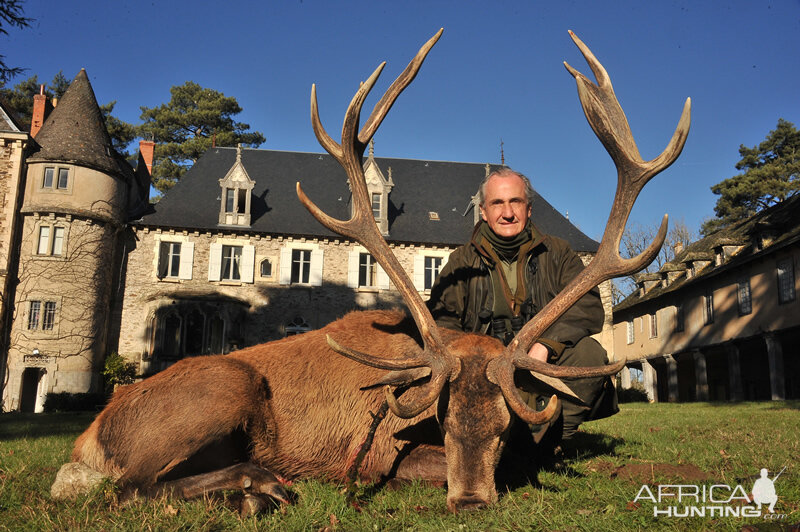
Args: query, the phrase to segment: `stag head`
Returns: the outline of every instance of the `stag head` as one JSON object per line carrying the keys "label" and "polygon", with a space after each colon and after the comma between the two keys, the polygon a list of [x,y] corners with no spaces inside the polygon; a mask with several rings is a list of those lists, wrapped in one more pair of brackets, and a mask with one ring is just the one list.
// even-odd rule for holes
{"label": "stag head", "polygon": [[[523,402],[513,382],[516,369],[529,370],[538,380],[566,394],[575,396],[561,380],[616,374],[626,362],[592,368],[559,367],[533,360],[526,354],[538,337],[581,297],[604,280],[634,272],[651,262],[663,243],[666,233],[666,215],[655,240],[641,256],[625,260],[619,256],[620,239],[633,203],[644,184],[678,157],[688,134],[690,104],[687,100],[679,125],[666,151],[651,162],[641,160],[624,114],[616,98],[607,73],[588,48],[571,31],[570,34],[597,78],[597,85],[565,63],[568,70],[577,80],[579,96],[588,120],[618,168],[618,186],[607,227],[594,261],[520,331],[507,349],[495,338],[439,329],[411,281],[380,232],[374,220],[362,165],[363,152],[400,93],[412,82],[427,55],[444,31],[440,29],[420,50],[375,106],[364,125],[359,130],[361,107],[385,66],[383,62],[357,90],[345,114],[341,144],[334,141],[322,127],[319,117],[315,86],[311,94],[311,121],[318,141],[345,169],[353,192],[353,214],[349,221],[336,220],[320,210],[296,183],[298,197],[311,214],[327,228],[362,244],[382,266],[402,296],[419,331],[424,345],[400,359],[386,358],[352,350],[327,337],[332,350],[365,365],[386,370],[384,394],[393,413],[402,418],[424,417],[436,413],[444,438],[448,472],[448,508],[452,511],[481,507],[497,501],[493,475],[515,414],[526,423],[542,424],[550,420],[558,409],[558,399],[554,394],[543,412],[534,411]],[[402,402],[391,389],[398,385],[410,386],[408,401]]]}

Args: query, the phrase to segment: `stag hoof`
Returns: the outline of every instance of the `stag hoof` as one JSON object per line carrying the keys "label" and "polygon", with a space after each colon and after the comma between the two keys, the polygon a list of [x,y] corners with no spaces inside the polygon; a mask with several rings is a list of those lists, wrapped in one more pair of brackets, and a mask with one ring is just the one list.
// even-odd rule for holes
{"label": "stag hoof", "polygon": [[270,508],[274,508],[275,505],[270,503],[270,502],[266,497],[257,494],[245,493],[242,498],[239,504],[239,512],[242,517],[250,517],[264,512]]}
{"label": "stag hoof", "polygon": [[247,476],[242,480],[242,484],[245,489],[247,494],[260,495],[266,496],[280,503],[289,504],[291,498],[277,478],[269,472],[263,470],[255,474]]}

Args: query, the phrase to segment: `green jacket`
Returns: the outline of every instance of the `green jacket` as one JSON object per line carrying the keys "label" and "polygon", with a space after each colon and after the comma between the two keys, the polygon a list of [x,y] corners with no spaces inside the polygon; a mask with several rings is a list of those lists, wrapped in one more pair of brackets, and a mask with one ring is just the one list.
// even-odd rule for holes
{"label": "green jacket", "polygon": [[[489,258],[479,252],[472,241],[456,249],[450,256],[432,288],[428,306],[437,324],[447,328],[472,332],[488,333],[491,321],[487,314],[493,308],[494,296],[490,278],[496,274]],[[561,291],[584,267],[579,257],[562,238],[544,235],[534,230],[535,237],[538,241],[524,259],[526,270],[526,284],[532,305],[526,319],[530,319]],[[573,347],[581,338],[601,331],[605,313],[596,287],[584,296],[545,331],[539,341],[549,347],[555,357],[560,356],[565,347]],[[478,226],[473,234],[477,234]]]}

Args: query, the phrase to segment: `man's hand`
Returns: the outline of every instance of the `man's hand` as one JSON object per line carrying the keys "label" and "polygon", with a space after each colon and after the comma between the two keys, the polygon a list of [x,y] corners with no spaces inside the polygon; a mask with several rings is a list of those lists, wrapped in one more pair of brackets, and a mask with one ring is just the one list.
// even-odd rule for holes
{"label": "man's hand", "polygon": [[533,358],[535,360],[546,363],[548,359],[549,354],[549,350],[544,344],[538,343],[534,343],[528,353],[529,357]]}

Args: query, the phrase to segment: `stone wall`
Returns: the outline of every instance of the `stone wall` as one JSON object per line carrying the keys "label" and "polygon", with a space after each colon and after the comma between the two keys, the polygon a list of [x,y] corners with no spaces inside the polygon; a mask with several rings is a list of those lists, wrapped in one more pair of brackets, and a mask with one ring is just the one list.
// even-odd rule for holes
{"label": "stone wall", "polygon": [[[160,369],[158,348],[169,343],[164,337],[174,333],[163,330],[166,315],[180,323],[180,344],[185,347],[194,344],[194,353],[202,344],[202,352],[216,352],[219,346],[213,344],[212,320],[225,321],[224,351],[285,337],[303,323],[312,329],[317,329],[353,310],[398,307],[404,304],[395,289],[369,288],[352,288],[347,285],[351,251],[364,251],[360,246],[343,239],[310,239],[209,232],[177,232],[134,228],[135,246],[127,255],[124,297],[121,302],[119,352],[130,360],[140,363],[145,370]],[[212,244],[254,246],[253,281],[209,281],[209,263]],[[281,250],[290,248],[321,250],[323,259],[321,286],[280,284],[282,261]],[[193,256],[190,278],[159,278],[159,246],[166,241],[192,244]],[[415,257],[420,254],[447,255],[452,250],[401,245],[393,249],[403,267],[413,276]],[[263,259],[269,259],[273,267],[269,276],[261,276],[259,267]],[[204,336],[202,341],[187,333],[190,329]],[[194,327],[201,320],[205,325]]]}

